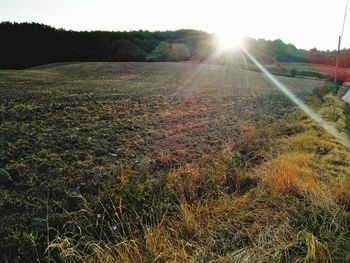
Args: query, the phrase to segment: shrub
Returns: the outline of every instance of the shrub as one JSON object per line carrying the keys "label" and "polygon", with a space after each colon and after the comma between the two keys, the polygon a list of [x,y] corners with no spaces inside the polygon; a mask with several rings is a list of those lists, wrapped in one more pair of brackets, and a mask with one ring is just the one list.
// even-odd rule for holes
{"label": "shrub", "polygon": [[185,60],[189,58],[190,54],[190,52],[186,45],[182,43],[175,43],[161,42],[156,49],[154,49],[148,57],[147,61],[176,61]]}
{"label": "shrub", "polygon": [[297,69],[293,68],[290,70],[290,73],[292,77],[296,77],[299,73]]}

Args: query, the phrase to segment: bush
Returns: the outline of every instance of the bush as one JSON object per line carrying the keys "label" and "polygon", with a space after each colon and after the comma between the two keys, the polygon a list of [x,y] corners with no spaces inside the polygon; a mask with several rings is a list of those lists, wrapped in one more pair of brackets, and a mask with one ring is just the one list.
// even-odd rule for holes
{"label": "bush", "polygon": [[149,56],[147,60],[150,61],[179,61],[188,59],[190,55],[190,52],[186,45],[182,43],[173,43],[161,42],[156,49],[153,50]]}
{"label": "bush", "polygon": [[112,50],[113,54],[111,58],[112,61],[145,61],[146,59],[146,53],[143,51],[137,46],[131,42],[127,40],[117,40],[113,42],[112,46]]}
{"label": "bush", "polygon": [[316,95],[319,100],[323,101],[324,96],[329,93],[334,89],[334,85],[333,81],[329,80],[327,80],[322,87],[315,88],[313,91],[314,95]]}
{"label": "bush", "polygon": [[297,69],[293,68],[292,68],[290,72],[290,73],[292,77],[296,77],[298,74],[299,73]]}
{"label": "bush", "polygon": [[299,71],[298,74],[299,76],[310,77],[321,78],[325,78],[325,75],[322,74],[318,72],[314,71],[302,70],[304,71]]}

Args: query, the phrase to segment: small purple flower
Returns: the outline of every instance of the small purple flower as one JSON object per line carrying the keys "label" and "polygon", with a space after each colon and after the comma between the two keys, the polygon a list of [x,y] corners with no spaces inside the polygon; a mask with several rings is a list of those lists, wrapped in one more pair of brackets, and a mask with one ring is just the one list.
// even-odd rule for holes
{"label": "small purple flower", "polygon": [[113,232],[117,233],[119,230],[117,226],[115,225],[113,226],[111,227],[113,228],[111,228]]}

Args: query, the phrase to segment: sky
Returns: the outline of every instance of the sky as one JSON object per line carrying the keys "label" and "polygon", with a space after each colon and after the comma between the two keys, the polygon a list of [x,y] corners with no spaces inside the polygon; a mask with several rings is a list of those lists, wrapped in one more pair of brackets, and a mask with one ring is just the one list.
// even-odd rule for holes
{"label": "sky", "polygon": [[[339,35],[341,31],[346,4],[346,0],[211,0],[179,0],[173,1],[159,0],[13,0],[0,0],[0,21],[23,22],[37,22],[49,25],[54,27],[80,31],[91,30],[125,31],[134,30],[160,30],[193,29],[203,30],[212,33],[217,33],[227,37],[241,38],[245,36],[268,39],[281,39],[286,42],[294,44],[299,48],[309,49],[315,47],[322,50],[331,49],[336,49]],[[346,23],[342,45],[342,47],[350,48],[350,14]]]}

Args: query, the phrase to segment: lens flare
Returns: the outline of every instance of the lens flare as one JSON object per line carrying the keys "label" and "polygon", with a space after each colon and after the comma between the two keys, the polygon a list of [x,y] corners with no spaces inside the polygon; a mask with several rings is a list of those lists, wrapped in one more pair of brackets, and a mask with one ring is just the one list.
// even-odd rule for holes
{"label": "lens flare", "polygon": [[218,33],[216,39],[217,37],[217,44],[220,51],[231,51],[240,48],[242,41],[243,37],[237,33],[233,32],[221,32],[223,33]]}
{"label": "lens flare", "polygon": [[350,140],[345,136],[340,133],[320,116],[316,113],[296,96],[282,83],[277,79],[267,70],[243,47],[241,47],[243,51],[247,56],[274,85],[279,89],[295,104],[303,111],[313,120],[321,126],[325,131],[336,139],[340,143],[349,149],[350,149]]}

